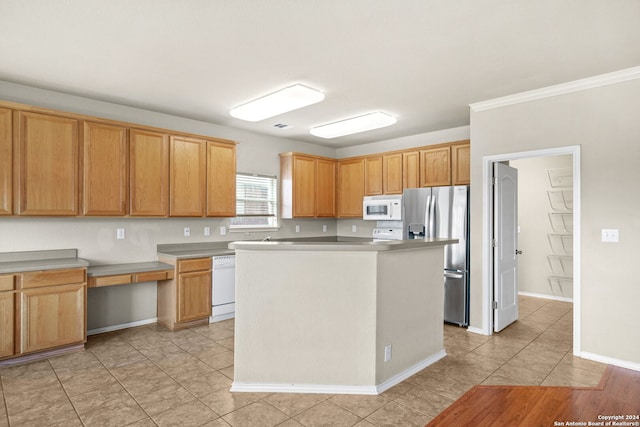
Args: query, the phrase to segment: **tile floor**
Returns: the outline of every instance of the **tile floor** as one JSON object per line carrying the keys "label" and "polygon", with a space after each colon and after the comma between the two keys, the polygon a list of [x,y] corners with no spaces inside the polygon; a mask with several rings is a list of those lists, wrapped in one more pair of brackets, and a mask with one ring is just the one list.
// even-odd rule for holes
{"label": "tile floor", "polygon": [[563,385],[596,386],[606,365],[575,358],[571,355],[572,339],[572,304],[521,296],[520,301],[520,320],[503,331],[490,337],[469,333],[465,329],[446,325],[444,329],[447,357],[378,396],[246,393],[229,393],[233,372],[233,320],[226,321],[173,333],[157,326],[141,327],[90,337],[84,351],[23,365],[0,368],[0,426],[203,426],[359,426],[423,426],[475,384]]}

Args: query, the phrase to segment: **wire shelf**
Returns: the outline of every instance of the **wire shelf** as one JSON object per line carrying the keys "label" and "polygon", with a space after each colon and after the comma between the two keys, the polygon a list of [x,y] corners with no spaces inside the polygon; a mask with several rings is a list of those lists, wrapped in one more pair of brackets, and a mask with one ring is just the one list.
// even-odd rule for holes
{"label": "wire shelf", "polygon": [[547,191],[548,196],[550,204],[552,209],[556,210],[569,211],[573,210],[573,189],[563,189],[561,190],[553,190]]}
{"label": "wire shelf", "polygon": [[573,187],[573,172],[572,168],[560,168],[556,169],[547,169],[547,171],[551,188],[566,187]]}
{"label": "wire shelf", "polygon": [[552,253],[556,255],[573,255],[573,236],[565,234],[547,234]]}
{"label": "wire shelf", "polygon": [[564,255],[548,255],[547,258],[553,275],[565,278],[573,278],[573,257]]}

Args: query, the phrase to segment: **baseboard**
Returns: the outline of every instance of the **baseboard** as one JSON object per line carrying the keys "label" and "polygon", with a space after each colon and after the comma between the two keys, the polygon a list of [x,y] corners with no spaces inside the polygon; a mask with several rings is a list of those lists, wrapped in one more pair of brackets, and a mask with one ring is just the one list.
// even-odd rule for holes
{"label": "baseboard", "polygon": [[481,328],[469,326],[467,329],[467,332],[474,333],[481,335],[492,335],[489,333]]}
{"label": "baseboard", "polygon": [[257,383],[246,383],[233,381],[230,392],[251,392],[256,393],[260,392],[279,393],[302,393],[325,394],[348,394],[371,395],[376,395],[377,391],[375,386],[352,386],[330,385],[300,384]]}
{"label": "baseboard", "polygon": [[230,392],[239,392],[302,393],[329,394],[346,394],[369,395],[376,395],[385,391],[446,356],[446,352],[442,349],[441,351],[423,360],[417,364],[394,376],[379,385],[373,386],[324,385],[308,384],[301,384],[259,383],[253,383],[233,381]]}
{"label": "baseboard", "polygon": [[586,359],[615,366],[633,370],[636,371],[640,371],[640,363],[626,361],[605,356],[588,352],[580,352],[579,356]]}
{"label": "baseboard", "polygon": [[518,295],[520,295],[538,298],[545,299],[567,302],[573,303],[573,298],[571,298],[556,296],[546,294],[542,294],[526,292],[520,292],[519,290]]}
{"label": "baseboard", "polygon": [[47,350],[29,354],[10,359],[7,359],[0,361],[0,367],[9,366],[28,363],[48,358],[67,354],[84,350],[84,343],[64,347]]}
{"label": "baseboard", "polygon": [[444,349],[437,353],[423,360],[417,364],[409,368],[402,372],[395,375],[384,382],[376,386],[376,394],[380,394],[415,374],[425,368],[435,363],[443,358],[447,355]]}
{"label": "baseboard", "polygon": [[92,329],[87,331],[87,336],[103,333],[124,329],[140,326],[157,323],[157,316],[156,318],[146,319],[138,321],[121,324]]}

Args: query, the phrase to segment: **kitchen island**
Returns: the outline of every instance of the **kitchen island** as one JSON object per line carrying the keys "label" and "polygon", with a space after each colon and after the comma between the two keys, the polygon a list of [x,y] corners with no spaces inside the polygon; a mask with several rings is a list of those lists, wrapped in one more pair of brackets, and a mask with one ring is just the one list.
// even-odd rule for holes
{"label": "kitchen island", "polygon": [[445,356],[443,345],[443,249],[446,244],[457,243],[455,239],[440,239],[378,242],[336,239],[332,241],[294,239],[290,241],[256,242],[233,242],[228,246],[236,252],[236,299],[234,380],[231,391],[378,394],[398,383]]}

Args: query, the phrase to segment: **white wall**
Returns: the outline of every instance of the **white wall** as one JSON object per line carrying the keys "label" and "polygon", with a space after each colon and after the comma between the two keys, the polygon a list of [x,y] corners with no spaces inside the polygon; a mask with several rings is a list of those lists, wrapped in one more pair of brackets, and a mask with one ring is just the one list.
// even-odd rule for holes
{"label": "white wall", "polygon": [[[581,144],[581,254],[581,351],[586,354],[640,367],[640,331],[637,326],[637,312],[640,299],[640,279],[633,269],[637,262],[640,237],[640,200],[637,196],[637,184],[640,180],[638,161],[640,157],[640,79],[627,81],[478,112],[471,111],[471,182],[483,183],[483,157],[488,156]],[[471,252],[481,254],[483,249],[483,185],[471,186]],[[471,326],[483,329],[483,313],[482,292],[483,268],[480,256],[474,256],[471,265]],[[619,228],[621,241],[617,244],[600,242],[601,228]]]}
{"label": "white wall", "polygon": [[518,272],[517,277],[518,291],[530,294],[552,298],[569,299],[573,298],[573,289],[570,280],[563,281],[559,287],[554,279],[551,285],[548,278],[559,272],[552,271],[547,256],[556,254],[550,249],[549,234],[559,234],[552,228],[548,214],[552,212],[557,213],[565,211],[552,209],[547,192],[551,189],[547,169],[572,169],[572,156],[568,155],[529,158],[511,161],[508,164],[518,170],[518,223],[519,227],[518,242],[518,248],[524,252],[518,258]]}

